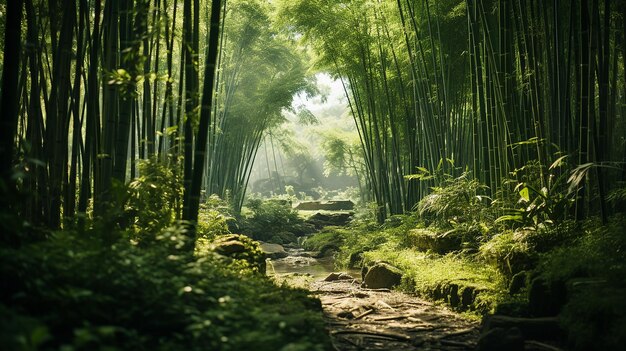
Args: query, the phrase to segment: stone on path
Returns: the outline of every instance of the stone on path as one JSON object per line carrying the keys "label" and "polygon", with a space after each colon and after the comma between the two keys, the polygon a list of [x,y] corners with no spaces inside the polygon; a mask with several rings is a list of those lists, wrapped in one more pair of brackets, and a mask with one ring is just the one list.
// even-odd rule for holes
{"label": "stone on path", "polygon": [[273,259],[277,259],[284,258],[288,256],[288,253],[287,253],[282,245],[262,242],[260,242],[260,246],[262,250],[268,258]]}
{"label": "stone on path", "polygon": [[350,280],[354,279],[353,277],[348,274],[341,272],[335,272],[331,273],[323,280],[327,282],[342,280]]}
{"label": "stone on path", "polygon": [[391,288],[400,284],[402,276],[401,270],[397,268],[386,263],[379,262],[370,267],[365,275],[363,285],[367,288],[377,289],[380,288]]}

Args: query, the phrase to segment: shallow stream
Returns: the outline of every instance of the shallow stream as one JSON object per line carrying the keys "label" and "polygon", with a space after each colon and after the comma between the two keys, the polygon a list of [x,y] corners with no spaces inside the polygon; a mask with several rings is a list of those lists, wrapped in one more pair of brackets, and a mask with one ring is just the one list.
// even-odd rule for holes
{"label": "shallow stream", "polygon": [[268,270],[268,275],[279,275],[293,273],[297,273],[303,275],[309,275],[315,279],[319,279],[323,278],[334,271],[334,257],[315,258],[311,257],[316,253],[304,251],[303,249],[295,249],[287,248],[286,251],[290,255],[284,258],[268,261],[267,272]]}

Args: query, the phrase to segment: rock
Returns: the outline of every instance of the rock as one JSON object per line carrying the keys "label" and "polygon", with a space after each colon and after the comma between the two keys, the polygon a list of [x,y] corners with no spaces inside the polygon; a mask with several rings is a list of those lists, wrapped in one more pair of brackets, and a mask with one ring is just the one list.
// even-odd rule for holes
{"label": "rock", "polygon": [[215,243],[213,250],[217,253],[226,256],[232,256],[233,254],[240,253],[244,252],[246,249],[245,244],[237,240],[228,240],[230,241],[219,242]]}
{"label": "rock", "polygon": [[341,272],[335,272],[331,273],[323,280],[329,282],[333,281],[346,280],[353,280],[354,278],[348,274]]}
{"label": "rock", "polygon": [[397,268],[390,265],[386,263],[376,263],[368,269],[364,279],[364,287],[369,288],[377,289],[378,288],[391,288],[400,284],[402,276],[402,272]]}
{"label": "rock", "polygon": [[267,240],[268,242],[282,245],[286,245],[297,242],[297,239],[296,235],[290,232],[286,231],[284,231],[271,236],[270,239]]}
{"label": "rock", "polygon": [[459,290],[459,285],[455,283],[450,283],[448,286],[448,291],[447,293],[448,297],[448,301],[447,301],[451,307],[458,307],[461,300],[458,294]]}
{"label": "rock", "polygon": [[430,250],[439,254],[443,254],[458,250],[461,248],[462,240],[460,236],[452,234],[446,235],[442,235],[427,229],[414,229],[409,231],[409,238],[411,245],[419,250],[424,251]]}
{"label": "rock", "polygon": [[466,288],[465,286],[460,294],[459,293],[461,305],[466,308],[473,304],[474,303],[475,295],[475,289],[474,287],[466,286]]}
{"label": "rock", "polygon": [[311,224],[317,228],[320,229],[326,226],[344,226],[348,224],[352,219],[353,213],[349,212],[333,213],[329,213],[327,214],[318,212],[307,219],[305,222]]}
{"label": "rock", "polygon": [[212,251],[222,256],[232,259],[237,259],[247,261],[252,267],[256,267],[259,273],[265,274],[266,270],[266,265],[265,258],[261,250],[259,243],[244,235],[238,234],[229,234],[216,237],[210,245]]}
{"label": "rock", "polygon": [[522,333],[517,327],[507,329],[503,328],[497,328],[491,329],[482,335],[479,340],[476,350],[481,351],[523,351],[525,347]]}
{"label": "rock", "polygon": [[281,245],[277,244],[266,243],[262,242],[260,245],[261,249],[264,253],[267,258],[273,259],[277,259],[284,258],[288,256],[288,254]]}

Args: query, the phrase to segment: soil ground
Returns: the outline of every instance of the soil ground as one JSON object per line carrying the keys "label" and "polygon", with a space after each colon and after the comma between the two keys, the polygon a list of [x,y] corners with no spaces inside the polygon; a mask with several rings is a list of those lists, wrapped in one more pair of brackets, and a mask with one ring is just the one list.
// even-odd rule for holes
{"label": "soil ground", "polygon": [[479,333],[479,322],[471,320],[448,309],[410,295],[385,289],[362,289],[358,280],[344,280],[328,282],[321,280],[310,283],[309,290],[321,300],[328,327],[335,349],[340,351],[365,350],[392,350],[396,351],[415,350],[470,350],[475,348]]}

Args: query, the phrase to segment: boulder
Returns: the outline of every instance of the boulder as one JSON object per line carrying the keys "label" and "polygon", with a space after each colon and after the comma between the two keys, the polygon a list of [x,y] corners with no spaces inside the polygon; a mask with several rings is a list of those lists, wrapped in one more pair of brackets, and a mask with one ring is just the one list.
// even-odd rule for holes
{"label": "boulder", "polygon": [[364,280],[364,287],[369,288],[377,289],[378,288],[391,288],[400,284],[402,276],[401,270],[389,264],[380,262],[375,264],[368,269],[365,275]]}
{"label": "boulder", "polygon": [[224,256],[233,256],[244,252],[247,250],[246,243],[244,242],[247,238],[241,235],[235,234],[228,234],[219,236],[214,239],[211,245],[213,251]]}
{"label": "boulder", "polygon": [[246,249],[245,244],[237,240],[232,240],[228,241],[215,243],[213,250],[217,253],[226,256],[232,256],[238,253],[243,253]]}
{"label": "boulder", "polygon": [[267,243],[261,242],[260,245],[261,249],[264,253],[267,258],[273,259],[277,259],[284,258],[288,256],[288,254],[284,249],[282,245],[277,244]]}
{"label": "boulder", "polygon": [[335,253],[339,251],[339,249],[336,245],[330,244],[326,244],[321,248],[319,252],[318,252],[311,256],[315,258],[321,258],[332,257],[336,254]]}
{"label": "boulder", "polygon": [[527,274],[525,271],[521,271],[513,276],[510,283],[509,288],[509,293],[510,295],[514,295],[518,293],[524,288],[526,287],[526,284]]}
{"label": "boulder", "polygon": [[352,219],[353,213],[349,212],[331,213],[322,213],[318,212],[307,219],[306,222],[320,229],[327,226],[344,226],[348,224]]}
{"label": "boulder", "polygon": [[461,236],[452,234],[446,235],[434,232],[428,229],[414,229],[409,231],[408,236],[411,245],[421,251],[426,251],[430,250],[439,254],[444,254],[461,249]]}
{"label": "boulder", "polygon": [[349,255],[349,259],[348,268],[354,269],[359,267],[362,266],[363,262],[363,254],[362,250],[357,252],[353,252]]}
{"label": "boulder", "polygon": [[258,242],[255,241],[244,235],[236,234],[229,234],[216,237],[210,245],[210,249],[214,252],[229,259],[242,260],[247,261],[250,265],[258,270],[261,274],[265,274],[266,268],[265,258],[262,252]]}

